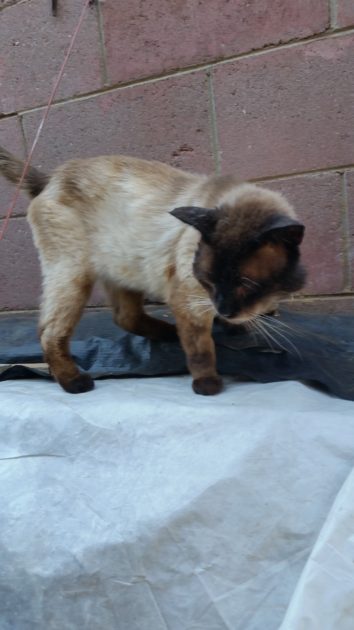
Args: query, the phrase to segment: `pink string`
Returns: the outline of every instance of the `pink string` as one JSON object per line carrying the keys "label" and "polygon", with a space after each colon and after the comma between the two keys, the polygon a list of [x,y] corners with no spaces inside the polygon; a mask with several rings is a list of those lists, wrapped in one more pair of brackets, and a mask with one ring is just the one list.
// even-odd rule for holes
{"label": "pink string", "polygon": [[0,241],[2,240],[8,226],[9,221],[17,202],[20,193],[21,187],[28,171],[31,159],[35,148],[37,144],[44,125],[48,116],[50,108],[51,107],[58,87],[61,80],[68,60],[74,45],[77,36],[80,30],[85,14],[87,8],[91,0],[85,0],[82,9],[77,25],[73,33],[70,44],[67,51],[62,65],[54,85],[47,105],[41,121],[38,128],[33,142],[27,158],[19,181],[17,185],[13,199],[7,211],[0,233]]}

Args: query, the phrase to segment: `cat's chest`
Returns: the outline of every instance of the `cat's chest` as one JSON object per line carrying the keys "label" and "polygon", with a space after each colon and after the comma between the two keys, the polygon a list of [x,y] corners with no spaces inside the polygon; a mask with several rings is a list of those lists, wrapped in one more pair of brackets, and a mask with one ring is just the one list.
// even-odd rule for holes
{"label": "cat's chest", "polygon": [[95,257],[95,263],[96,271],[100,277],[121,286],[143,293],[149,298],[164,301],[166,301],[168,293],[169,276],[168,271],[170,267],[171,252],[158,250],[158,248],[145,248],[127,247],[126,243],[122,243],[121,247],[112,249],[109,251],[97,253]]}
{"label": "cat's chest", "polygon": [[92,248],[95,270],[98,275],[111,281],[136,291],[142,292],[149,297],[164,301],[168,300],[173,273],[171,274],[176,263],[176,258],[193,259],[195,246],[184,251],[184,240],[180,238],[185,228],[179,221],[165,212],[149,212],[147,208],[140,208],[121,207],[116,213],[111,212],[101,218],[95,234],[95,241]]}

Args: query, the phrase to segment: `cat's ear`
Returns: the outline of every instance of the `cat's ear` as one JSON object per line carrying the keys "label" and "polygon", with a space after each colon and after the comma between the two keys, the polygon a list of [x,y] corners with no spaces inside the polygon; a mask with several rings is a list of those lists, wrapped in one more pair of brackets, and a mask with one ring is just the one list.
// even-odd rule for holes
{"label": "cat's ear", "polygon": [[217,222],[220,217],[220,212],[216,209],[210,209],[193,206],[189,207],[180,207],[173,210],[169,213],[181,221],[196,228],[201,233],[206,243],[210,238],[215,228]]}
{"label": "cat's ear", "polygon": [[262,233],[262,238],[266,240],[271,240],[277,242],[281,242],[287,245],[293,245],[297,246],[300,245],[303,239],[305,228],[303,224],[293,219],[286,217],[277,217]]}

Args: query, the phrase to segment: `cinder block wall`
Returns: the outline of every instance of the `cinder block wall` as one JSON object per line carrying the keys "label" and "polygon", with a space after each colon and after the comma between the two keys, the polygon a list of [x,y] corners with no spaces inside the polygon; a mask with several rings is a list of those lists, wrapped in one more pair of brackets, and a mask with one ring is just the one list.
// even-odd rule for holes
{"label": "cinder block wall", "polygon": [[[354,216],[354,0],[148,0],[106,0],[90,7],[32,162],[47,171],[67,158],[120,152],[160,160],[182,168],[205,172],[235,172],[241,177],[284,191],[295,205],[308,228],[303,250],[311,275],[302,301],[319,309],[345,309],[354,304],[354,280],[352,259]],[[58,0],[59,17],[52,17],[49,0],[0,0],[0,82],[1,90],[0,143],[23,157],[32,141],[82,6],[82,0]],[[17,206],[4,241],[0,242],[0,310],[36,309],[40,293],[39,266],[25,217],[27,200],[23,196]],[[14,189],[0,180],[0,216],[4,216]],[[101,295],[96,291],[91,304],[101,303]]]}

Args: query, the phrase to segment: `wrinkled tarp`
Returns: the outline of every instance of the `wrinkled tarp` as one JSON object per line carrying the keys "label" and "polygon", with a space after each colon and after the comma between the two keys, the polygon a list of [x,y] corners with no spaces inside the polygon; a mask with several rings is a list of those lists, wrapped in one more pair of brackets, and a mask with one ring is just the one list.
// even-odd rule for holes
{"label": "wrinkled tarp", "polygon": [[[245,377],[262,382],[297,379],[314,383],[342,398],[354,401],[354,317],[341,315],[305,315],[283,311],[280,318],[272,319],[269,340],[257,333],[226,331],[216,324],[214,337],[216,342],[218,369],[221,374]],[[150,376],[183,374],[187,372],[185,356],[179,343],[156,343],[139,336],[129,334],[115,326],[109,311],[90,311],[85,314],[76,330],[71,346],[76,361],[81,368],[91,373],[95,378],[106,376]],[[28,377],[32,375],[48,375],[46,367],[42,365],[42,354],[37,337],[37,321],[35,315],[19,314],[0,317],[0,379]],[[154,310],[161,317],[167,316],[163,310]]]}
{"label": "wrinkled tarp", "polygon": [[353,630],[354,608],[354,472],[354,404],[291,381],[269,384],[228,382],[224,393],[214,398],[193,395],[188,376],[164,378],[100,380],[94,391],[77,396],[68,395],[54,383],[43,380],[21,380],[0,382],[1,418],[0,452],[0,630],[253,630]]}

